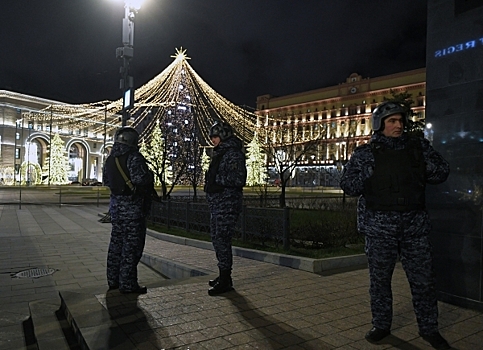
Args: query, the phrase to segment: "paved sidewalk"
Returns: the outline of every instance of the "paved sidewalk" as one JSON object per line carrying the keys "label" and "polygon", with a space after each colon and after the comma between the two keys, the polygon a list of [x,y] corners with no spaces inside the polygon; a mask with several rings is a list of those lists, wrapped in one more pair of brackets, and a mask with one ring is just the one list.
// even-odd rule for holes
{"label": "paved sidewalk", "polygon": [[[67,297],[74,295],[85,295],[99,305],[97,318],[92,316],[82,326],[86,338],[92,338],[97,349],[111,349],[117,338],[112,335],[122,333],[128,340],[118,348],[131,349],[309,349],[313,350],[336,349],[432,349],[418,335],[408,286],[403,270],[398,266],[393,278],[394,316],[392,335],[378,345],[369,344],[363,338],[370,325],[367,269],[324,276],[276,265],[238,257],[234,259],[234,282],[236,291],[210,298],[207,294],[209,276],[186,279],[181,283],[166,281],[151,269],[143,265],[139,266],[140,281],[151,287],[146,294],[138,297],[121,295],[117,292],[106,293],[105,265],[110,225],[98,223],[98,213],[106,209],[93,206],[67,206],[62,208],[43,206],[23,206],[21,210],[13,206],[0,206],[0,349],[25,349],[22,323],[28,316],[28,302],[48,298],[58,298],[58,290]],[[441,332],[456,349],[467,350],[479,349],[483,343],[483,313],[440,302],[440,320]],[[216,271],[216,263],[213,251],[167,242],[148,237],[145,252],[147,256],[208,271]],[[11,278],[12,274],[35,267],[48,267],[57,270],[52,275],[38,278]]]}
{"label": "paved sidewalk", "polygon": [[[29,316],[28,302],[37,300],[57,298],[60,307],[59,290],[102,292],[108,288],[105,275],[107,251],[110,234],[110,225],[97,222],[99,212],[106,211],[107,207],[85,206],[53,206],[23,205],[21,210],[15,205],[5,205],[0,207],[0,349],[26,349],[23,323]],[[56,271],[51,275],[38,278],[12,278],[12,275],[33,268],[51,268]],[[141,283],[154,284],[165,279],[141,263],[138,270]]]}

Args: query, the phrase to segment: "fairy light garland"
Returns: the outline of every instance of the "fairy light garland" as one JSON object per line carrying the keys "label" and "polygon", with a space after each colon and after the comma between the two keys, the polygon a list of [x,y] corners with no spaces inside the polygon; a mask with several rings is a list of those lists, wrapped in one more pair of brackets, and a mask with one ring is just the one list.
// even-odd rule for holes
{"label": "fairy light garland", "polygon": [[[148,140],[157,123],[161,123],[168,113],[181,106],[192,109],[201,144],[210,145],[209,138],[209,130],[212,124],[217,120],[229,123],[234,129],[239,137],[248,143],[252,139],[257,126],[257,115],[231,102],[218,93],[205,82],[188,63],[189,58],[186,53],[186,49],[181,48],[171,57],[175,59],[162,72],[142,86],[135,90],[135,104],[130,113],[135,118],[130,125],[141,130],[141,140]],[[121,126],[119,115],[122,111],[123,102],[121,98],[114,101],[101,101],[85,104],[72,105],[63,103],[53,104],[37,112],[26,113],[28,119],[40,123],[52,123],[60,130],[74,132],[78,130],[89,130],[88,135],[99,135],[105,132],[112,134]],[[182,101],[182,96],[188,96],[189,100]],[[87,139],[96,137],[85,136]]]}

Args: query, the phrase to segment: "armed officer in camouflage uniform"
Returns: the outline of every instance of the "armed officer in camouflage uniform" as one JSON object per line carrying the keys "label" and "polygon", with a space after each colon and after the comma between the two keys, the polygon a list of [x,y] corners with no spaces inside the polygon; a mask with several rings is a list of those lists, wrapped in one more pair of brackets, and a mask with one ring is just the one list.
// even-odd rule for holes
{"label": "armed officer in camouflage uniform", "polygon": [[[130,127],[123,127],[116,132],[114,139],[114,144],[103,171],[103,183],[111,189],[110,205],[109,209],[111,214],[112,229],[107,261],[107,279],[110,290],[119,288],[120,293],[135,293],[142,294],[147,292],[147,288],[138,284],[137,273],[137,266],[141,258],[145,243],[146,231],[146,216],[149,210],[150,202],[150,191],[153,187],[153,177],[147,166],[146,161],[138,149],[138,141],[139,135],[137,131]],[[119,168],[120,167],[131,183],[131,185],[126,182]]]}
{"label": "armed officer in camouflage uniform", "polygon": [[370,293],[373,328],[364,337],[370,342],[377,342],[389,335],[393,316],[391,282],[392,276],[398,255],[406,273],[410,286],[420,335],[436,349],[450,349],[449,345],[438,331],[438,312],[433,265],[432,248],[429,238],[430,222],[425,206],[425,184],[438,184],[444,182],[449,174],[449,164],[423,137],[404,132],[408,124],[408,111],[403,105],[393,102],[387,101],[380,104],[372,113],[372,128],[374,132],[369,143],[357,147],[345,168],[340,184],[345,193],[352,196],[360,196],[358,203],[358,231],[365,235],[365,251],[368,259],[370,279]]}
{"label": "armed officer in camouflage uniform", "polygon": [[216,295],[227,292],[233,289],[233,285],[231,275],[233,259],[232,252],[232,237],[238,217],[242,210],[243,190],[247,176],[245,156],[242,150],[242,143],[239,138],[234,135],[231,127],[228,123],[217,122],[210,128],[210,137],[214,147],[210,165],[205,177],[205,185],[204,189],[211,213],[210,222],[210,231],[213,245],[218,262],[219,275],[216,279],[208,281],[211,287],[208,292],[209,295]]}

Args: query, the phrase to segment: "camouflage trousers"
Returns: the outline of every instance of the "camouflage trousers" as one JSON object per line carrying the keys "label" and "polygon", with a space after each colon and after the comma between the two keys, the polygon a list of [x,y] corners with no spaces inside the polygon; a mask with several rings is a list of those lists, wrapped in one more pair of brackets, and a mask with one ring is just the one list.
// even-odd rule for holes
{"label": "camouflage trousers", "polygon": [[232,245],[232,239],[235,227],[239,214],[240,213],[226,213],[212,212],[210,220],[210,230],[212,242],[218,262],[218,266],[220,270],[230,270],[233,264]]}
{"label": "camouflage trousers", "polygon": [[146,233],[146,223],[144,218],[130,220],[116,220],[112,222],[112,228],[107,260],[107,278],[109,286],[118,286],[122,290],[130,290],[138,288],[137,271],[137,266],[141,258],[145,243]]}
{"label": "camouflage trousers", "polygon": [[420,333],[429,334],[438,330],[438,311],[435,284],[435,278],[432,259],[432,247],[427,235],[404,240],[399,240],[392,237],[366,237],[366,245],[365,249],[369,264],[372,322],[375,327],[388,330],[391,328],[393,313],[393,301],[391,283],[393,273],[397,259],[399,255],[402,266],[405,272],[411,289],[413,306],[415,312]]}

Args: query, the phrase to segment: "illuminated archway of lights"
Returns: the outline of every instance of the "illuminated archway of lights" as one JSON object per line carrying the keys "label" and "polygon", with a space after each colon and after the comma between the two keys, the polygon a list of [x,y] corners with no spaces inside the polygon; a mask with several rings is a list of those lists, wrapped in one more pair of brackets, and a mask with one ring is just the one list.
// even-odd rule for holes
{"label": "illuminated archway of lights", "polygon": [[[209,130],[215,121],[223,121],[229,123],[234,129],[237,135],[247,143],[251,141],[255,131],[257,117],[254,113],[232,103],[212,89],[195,71],[187,61],[191,58],[186,55],[186,49],[176,49],[173,62],[157,76],[136,90],[134,107],[129,113],[134,119],[130,125],[141,132],[141,139],[146,140],[150,138],[151,132],[158,122],[164,122],[166,116],[171,114],[177,108],[186,108],[190,110],[195,121],[200,143],[205,146],[210,145],[209,138]],[[115,129],[119,128],[121,123],[119,117],[122,110],[122,98],[115,101],[101,101],[93,103],[77,105],[61,104],[49,106],[43,112],[30,116],[45,123],[51,121],[57,125],[67,128],[78,129],[89,128],[89,132],[103,134],[105,127],[107,132],[112,134]]]}
{"label": "illuminated archway of lights", "polygon": [[256,125],[256,115],[232,103],[213,90],[195,71],[188,62],[189,58],[186,54],[186,49],[176,49],[176,54],[172,56],[174,60],[164,71],[135,92],[135,107],[131,113],[136,117],[132,127],[136,127],[147,120],[151,114],[151,120],[142,133],[141,138],[148,137],[157,120],[162,121],[165,116],[176,108],[186,108],[191,110],[199,135],[201,144],[206,145],[210,144],[209,139],[209,129],[217,119],[230,124],[244,141],[251,141]]}

